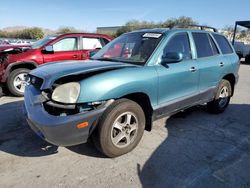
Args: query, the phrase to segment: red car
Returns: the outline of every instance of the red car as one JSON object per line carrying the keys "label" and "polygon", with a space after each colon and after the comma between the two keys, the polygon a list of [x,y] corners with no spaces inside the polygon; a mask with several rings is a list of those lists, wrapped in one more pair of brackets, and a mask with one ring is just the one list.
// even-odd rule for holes
{"label": "red car", "polygon": [[35,68],[39,65],[50,62],[66,60],[84,60],[90,58],[90,52],[97,50],[101,48],[113,39],[112,37],[106,35],[89,33],[69,33],[67,34],[61,34],[51,35],[44,38],[34,43],[30,48],[26,48],[6,49],[0,52],[0,83],[6,83],[8,89],[13,95],[18,96],[22,96],[24,92],[24,88],[26,84],[25,79],[29,71]]}

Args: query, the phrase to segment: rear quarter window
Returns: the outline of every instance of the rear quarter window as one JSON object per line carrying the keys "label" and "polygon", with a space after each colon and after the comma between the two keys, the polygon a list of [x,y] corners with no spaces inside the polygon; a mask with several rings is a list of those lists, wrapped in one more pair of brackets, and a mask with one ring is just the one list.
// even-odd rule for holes
{"label": "rear quarter window", "polygon": [[233,50],[228,41],[224,36],[216,34],[213,34],[213,38],[214,37],[216,41],[219,46],[219,47],[221,50],[223,54],[229,54],[233,53]]}

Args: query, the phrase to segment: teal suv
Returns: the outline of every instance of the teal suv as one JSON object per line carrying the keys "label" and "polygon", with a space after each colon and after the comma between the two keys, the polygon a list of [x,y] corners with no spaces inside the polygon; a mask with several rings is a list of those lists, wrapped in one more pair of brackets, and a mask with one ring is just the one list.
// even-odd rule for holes
{"label": "teal suv", "polygon": [[232,46],[224,36],[209,28],[200,27],[202,29],[185,29],[181,28],[161,29],[151,29],[139,30],[124,34],[109,43],[88,60],[84,61],[68,61],[43,65],[31,71],[27,78],[29,83],[25,89],[25,105],[24,110],[29,125],[38,135],[53,144],[63,146],[75,145],[87,142],[88,138],[93,138],[95,144],[99,150],[109,157],[116,157],[131,151],[139,142],[145,129],[150,131],[154,120],[173,114],[195,105],[207,105],[208,110],[214,113],[222,113],[226,109],[233,94],[238,79],[239,59]]}

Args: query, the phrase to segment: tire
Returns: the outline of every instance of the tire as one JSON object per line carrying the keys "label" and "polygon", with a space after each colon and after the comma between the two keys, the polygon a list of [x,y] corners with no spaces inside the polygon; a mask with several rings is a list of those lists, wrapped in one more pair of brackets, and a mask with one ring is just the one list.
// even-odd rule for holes
{"label": "tire", "polygon": [[243,55],[241,53],[237,53],[237,54],[239,58],[240,61],[242,57],[243,59]]}
{"label": "tire", "polygon": [[250,64],[250,55],[247,55],[245,58],[245,63]]}
{"label": "tire", "polygon": [[224,112],[228,105],[229,104],[232,93],[232,87],[229,81],[222,79],[220,83],[214,100],[208,103],[207,106],[208,110],[212,113],[218,114]]}
{"label": "tire", "polygon": [[[144,113],[142,109],[138,104],[133,101],[126,99],[119,99],[111,104],[105,111],[101,117],[97,128],[94,133],[92,137],[95,145],[102,153],[109,157],[115,157],[120,156],[129,152],[135,148],[138,144],[142,137],[145,127],[145,117]],[[123,139],[117,139],[121,137]]]}
{"label": "tire", "polygon": [[[25,75],[27,75],[30,71],[29,69],[23,68],[19,68],[14,70],[10,73],[10,74],[7,80],[7,87],[11,94],[15,96],[20,97],[24,95],[25,80]],[[20,84],[21,85],[16,85],[16,84]],[[19,88],[21,89],[18,89]]]}

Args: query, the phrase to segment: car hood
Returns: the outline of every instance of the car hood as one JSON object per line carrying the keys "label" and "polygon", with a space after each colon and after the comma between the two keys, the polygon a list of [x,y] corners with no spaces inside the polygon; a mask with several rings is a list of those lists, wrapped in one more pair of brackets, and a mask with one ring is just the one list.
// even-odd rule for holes
{"label": "car hood", "polygon": [[41,90],[51,88],[52,84],[59,78],[71,75],[85,74],[95,72],[99,73],[98,72],[107,70],[112,70],[121,68],[132,67],[137,67],[137,65],[135,65],[124,63],[119,62],[103,61],[89,60],[85,60],[87,61],[72,61],[54,62],[42,65],[30,72],[30,75],[43,79],[43,83],[40,88]]}

